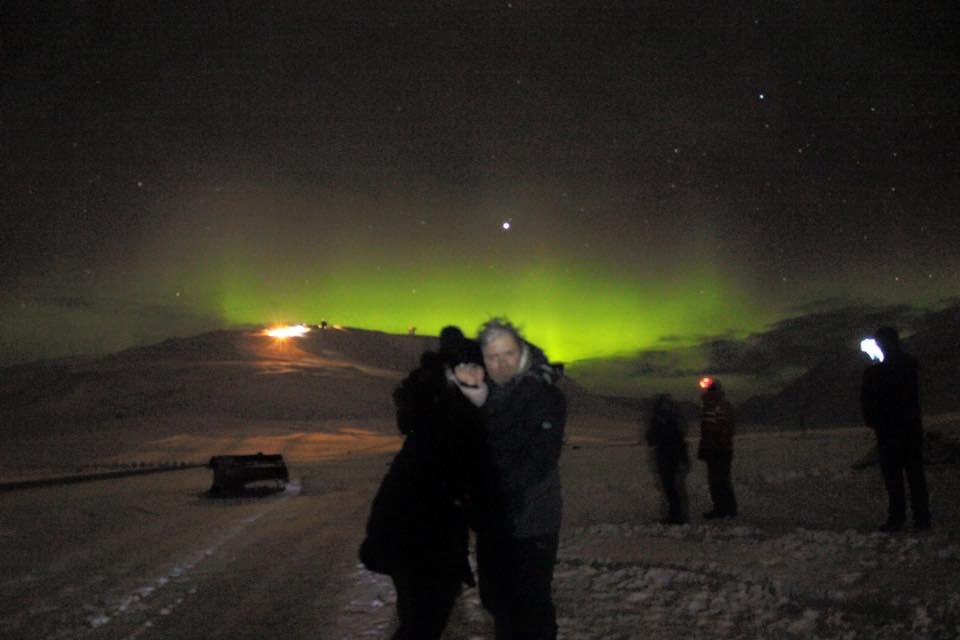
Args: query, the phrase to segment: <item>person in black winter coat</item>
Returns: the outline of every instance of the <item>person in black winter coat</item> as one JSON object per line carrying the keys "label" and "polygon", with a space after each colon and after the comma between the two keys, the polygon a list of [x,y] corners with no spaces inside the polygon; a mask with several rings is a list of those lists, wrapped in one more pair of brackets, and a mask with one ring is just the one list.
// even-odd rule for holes
{"label": "person in black winter coat", "polygon": [[402,447],[394,459],[374,499],[359,557],[368,569],[391,576],[396,590],[399,624],[393,640],[428,640],[440,637],[463,584],[475,584],[468,560],[469,539],[467,505],[479,487],[483,445],[482,383],[479,348],[455,327],[446,327],[441,334],[440,351],[423,353],[420,365],[394,391],[398,429],[406,436]]}
{"label": "person in black winter coat", "polygon": [[560,376],[561,367],[549,365],[542,351],[525,341],[508,321],[494,319],[484,325],[479,336],[490,391],[484,408],[486,417],[486,443],[491,471],[486,476],[490,482],[477,523],[477,563],[481,601],[494,617],[496,640],[553,640],[557,633],[556,616],[552,598],[552,579],[557,554],[562,505],[558,463],[561,451],[566,417],[566,399],[555,383]]}
{"label": "person in black winter coat", "polygon": [[689,518],[686,485],[686,477],[690,469],[690,463],[687,444],[685,438],[687,430],[687,421],[671,398],[669,394],[661,394],[655,398],[645,436],[647,443],[653,450],[654,466],[659,477],[666,502],[667,512],[661,524],[686,524]]}
{"label": "person in black winter coat", "polygon": [[864,421],[876,434],[880,466],[888,496],[888,518],[880,527],[881,531],[896,531],[903,527],[906,517],[904,474],[910,485],[911,508],[917,529],[928,529],[930,525],[929,499],[923,460],[923,439],[922,416],[919,397],[918,362],[916,358],[901,351],[898,332],[890,327],[880,327],[874,337],[883,354],[883,360],[870,366],[864,371],[861,389],[862,414]]}

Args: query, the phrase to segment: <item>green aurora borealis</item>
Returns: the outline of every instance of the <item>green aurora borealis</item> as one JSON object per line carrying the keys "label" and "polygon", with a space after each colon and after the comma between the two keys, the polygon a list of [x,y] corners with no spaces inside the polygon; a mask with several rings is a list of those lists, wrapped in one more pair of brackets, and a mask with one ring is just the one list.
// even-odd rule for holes
{"label": "green aurora borealis", "polygon": [[[376,213],[377,202],[363,201],[318,208],[314,200],[291,200],[278,195],[260,193],[250,201],[228,199],[207,203],[214,211],[230,211],[225,229],[207,231],[169,256],[173,243],[162,237],[149,253],[156,255],[156,264],[140,263],[145,272],[135,280],[161,282],[167,290],[182,292],[178,299],[231,325],[287,322],[330,323],[402,333],[414,326],[418,333],[436,335],[445,324],[458,324],[469,334],[489,317],[503,315],[512,319],[553,358],[566,361],[634,351],[669,336],[710,335],[737,327],[753,328],[763,322],[730,277],[706,258],[681,249],[675,258],[665,258],[678,246],[640,252],[610,250],[602,260],[593,252],[578,251],[577,244],[604,233],[600,228],[572,237],[551,223],[542,203],[507,206],[490,206],[495,213],[466,216],[473,221],[450,228],[440,205],[428,210],[404,203],[381,204],[387,213]],[[259,213],[282,201],[285,214],[280,224]],[[503,232],[497,212],[513,211],[514,228]],[[379,223],[353,225],[357,218]]]}
{"label": "green aurora borealis", "polygon": [[[508,316],[554,360],[565,361],[629,354],[641,349],[682,347],[709,336],[745,335],[791,314],[790,304],[836,295],[855,296],[859,288],[873,296],[883,289],[872,270],[849,269],[817,278],[818,263],[812,263],[803,288],[798,279],[778,288],[776,279],[752,270],[755,237],[719,238],[709,232],[710,204],[692,200],[672,202],[677,220],[650,230],[634,215],[617,225],[587,216],[557,215],[567,203],[549,190],[524,189],[498,198],[399,197],[347,195],[294,185],[263,186],[247,181],[212,190],[201,190],[153,205],[150,220],[97,259],[70,262],[28,292],[16,292],[5,302],[7,361],[106,351],[217,328],[292,322],[328,323],[399,333],[415,327],[418,334],[436,335],[445,324],[458,324],[469,334],[491,316]],[[514,221],[509,232],[499,226],[505,218]]]}
{"label": "green aurora borealis", "polygon": [[[813,263],[802,287],[799,279],[784,284],[751,270],[754,238],[720,241],[709,233],[710,206],[692,201],[674,203],[678,221],[647,232],[636,215],[617,226],[586,216],[560,222],[556,214],[565,204],[563,197],[534,189],[487,201],[345,195],[289,185],[266,188],[255,182],[239,182],[229,187],[200,191],[155,205],[150,219],[110,252],[51,272],[42,285],[15,292],[1,305],[6,316],[3,360],[8,363],[47,357],[105,352],[213,329],[281,323],[328,323],[402,334],[413,326],[420,335],[436,335],[445,324],[458,324],[470,335],[491,316],[508,316],[556,362],[627,355],[646,349],[677,349],[713,336],[745,336],[797,312],[790,306],[835,295],[855,297],[859,289],[874,297],[885,289],[872,269],[849,269],[816,277],[819,263]],[[886,300],[896,302],[897,290],[887,288]],[[499,226],[505,218],[514,221],[509,232]],[[923,292],[915,288],[910,293],[916,301]]]}
{"label": "green aurora borealis", "polygon": [[[326,199],[315,193],[293,197],[257,187],[237,187],[235,196],[218,194],[166,203],[158,224],[129,237],[123,251],[92,266],[69,295],[92,301],[65,305],[66,289],[58,289],[41,299],[14,298],[7,305],[9,342],[44,356],[105,351],[214,328],[278,323],[321,322],[399,333],[415,327],[418,334],[436,335],[445,324],[458,324],[469,334],[491,316],[508,316],[555,360],[566,361],[631,352],[656,345],[664,338],[675,340],[759,328],[774,316],[760,312],[743,285],[693,238],[688,244],[634,251],[629,244],[612,245],[605,253],[583,249],[584,242],[603,243],[605,236],[622,232],[587,223],[572,230],[551,223],[548,203],[515,202],[482,208],[456,226],[445,225],[444,203],[428,206],[363,199]],[[509,232],[499,228],[505,210],[515,223]]]}
{"label": "green aurora borealis", "polygon": [[217,292],[221,313],[230,323],[321,321],[401,333],[414,326],[419,333],[435,335],[444,324],[458,324],[470,333],[484,320],[494,315],[506,315],[523,327],[529,338],[543,347],[552,358],[569,361],[581,358],[622,353],[653,345],[663,336],[703,334],[718,326],[740,326],[722,284],[692,279],[669,291],[620,279],[615,272],[581,273],[546,266],[516,267],[505,277],[478,269],[435,266],[432,275],[428,266],[407,272],[401,267],[379,269],[360,266],[335,267],[304,282],[276,274],[271,284],[251,284],[244,275],[227,274],[225,285]]}

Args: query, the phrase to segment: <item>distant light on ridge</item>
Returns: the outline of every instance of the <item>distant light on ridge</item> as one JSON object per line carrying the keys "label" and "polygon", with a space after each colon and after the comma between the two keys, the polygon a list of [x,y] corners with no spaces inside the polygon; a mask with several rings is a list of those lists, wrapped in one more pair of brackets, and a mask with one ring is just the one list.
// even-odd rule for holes
{"label": "distant light on ridge", "polygon": [[305,325],[299,324],[301,325],[292,325],[280,327],[276,327],[265,331],[265,335],[276,338],[284,339],[294,337],[302,337],[310,331],[310,328]]}
{"label": "distant light on ridge", "polygon": [[702,377],[699,381],[700,388],[705,390],[709,388],[713,383],[713,379],[709,377]]}
{"label": "distant light on ridge", "polygon": [[502,222],[501,227],[502,229],[506,231],[511,229],[512,224],[510,220],[506,220]]}

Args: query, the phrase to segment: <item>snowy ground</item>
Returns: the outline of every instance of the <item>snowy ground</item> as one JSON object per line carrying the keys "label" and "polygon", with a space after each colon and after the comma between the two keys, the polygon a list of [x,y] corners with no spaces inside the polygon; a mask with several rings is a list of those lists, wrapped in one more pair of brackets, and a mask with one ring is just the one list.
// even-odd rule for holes
{"label": "snowy ground", "polygon": [[[953,466],[928,467],[935,526],[931,532],[875,533],[884,516],[884,494],[876,468],[856,472],[849,467],[870,445],[869,433],[859,429],[740,435],[733,473],[742,515],[735,519],[706,523],[698,515],[709,508],[702,464],[696,462],[688,480],[693,524],[677,528],[657,525],[659,498],[648,467],[646,448],[632,443],[633,424],[592,426],[588,418],[576,426],[562,459],[566,513],[555,583],[561,638],[960,638],[960,507],[954,497],[960,488],[960,470]],[[302,457],[290,463],[295,480],[282,495],[214,501],[202,495],[210,480],[208,470],[194,469],[140,477],[0,493],[0,538],[7,552],[0,559],[0,631],[3,638],[357,638],[386,638],[393,624],[393,593],[389,581],[358,566],[355,555],[369,503],[389,459],[375,433],[367,450],[358,424],[344,431],[356,442],[330,459],[310,459],[303,435],[293,439]],[[475,590],[466,590],[451,621],[446,639],[492,638],[489,618],[479,607]],[[164,436],[153,441],[158,457],[163,447],[179,446],[180,455],[200,442]],[[937,427],[956,438],[956,421]]]}
{"label": "snowy ground", "polygon": [[[871,442],[862,430],[835,430],[744,436],[740,439],[736,475],[742,516],[719,523],[705,523],[695,516],[693,524],[682,527],[657,525],[656,497],[644,463],[644,448],[596,444],[567,451],[564,467],[569,525],[564,529],[555,584],[561,639],[690,638],[960,638],[960,540],[957,536],[958,510],[953,499],[959,478],[956,468],[930,467],[928,471],[937,524],[933,532],[884,534],[872,530],[883,519],[883,494],[877,470],[853,471],[848,464]],[[355,594],[347,610],[356,617],[376,620],[369,637],[384,637],[391,618],[392,591],[386,581],[358,568],[355,583],[366,585],[367,591]],[[467,591],[446,637],[459,639],[491,637],[474,591]],[[695,468],[689,479],[693,506],[706,510],[703,472]]]}

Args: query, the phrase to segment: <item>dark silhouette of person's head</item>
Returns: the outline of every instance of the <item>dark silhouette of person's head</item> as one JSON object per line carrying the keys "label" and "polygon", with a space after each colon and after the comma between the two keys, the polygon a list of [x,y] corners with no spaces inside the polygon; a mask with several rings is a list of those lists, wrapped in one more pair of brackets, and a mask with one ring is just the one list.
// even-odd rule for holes
{"label": "dark silhouette of person's head", "polygon": [[900,347],[898,331],[894,328],[889,326],[882,326],[877,329],[874,335],[874,339],[886,357],[899,353]]}
{"label": "dark silhouette of person's head", "polygon": [[446,363],[452,366],[462,363],[482,363],[482,358],[479,347],[475,341],[466,338],[461,329],[453,325],[448,325],[441,330],[439,338],[439,352],[443,357]]}
{"label": "dark silhouette of person's head", "polygon": [[663,393],[665,394],[659,394],[654,397],[653,406],[654,411],[668,411],[673,408],[674,403],[670,394]]}
{"label": "dark silhouette of person's head", "polygon": [[441,330],[439,338],[440,342],[440,351],[446,351],[458,347],[465,338],[465,336],[459,327],[452,325],[448,325]]}

